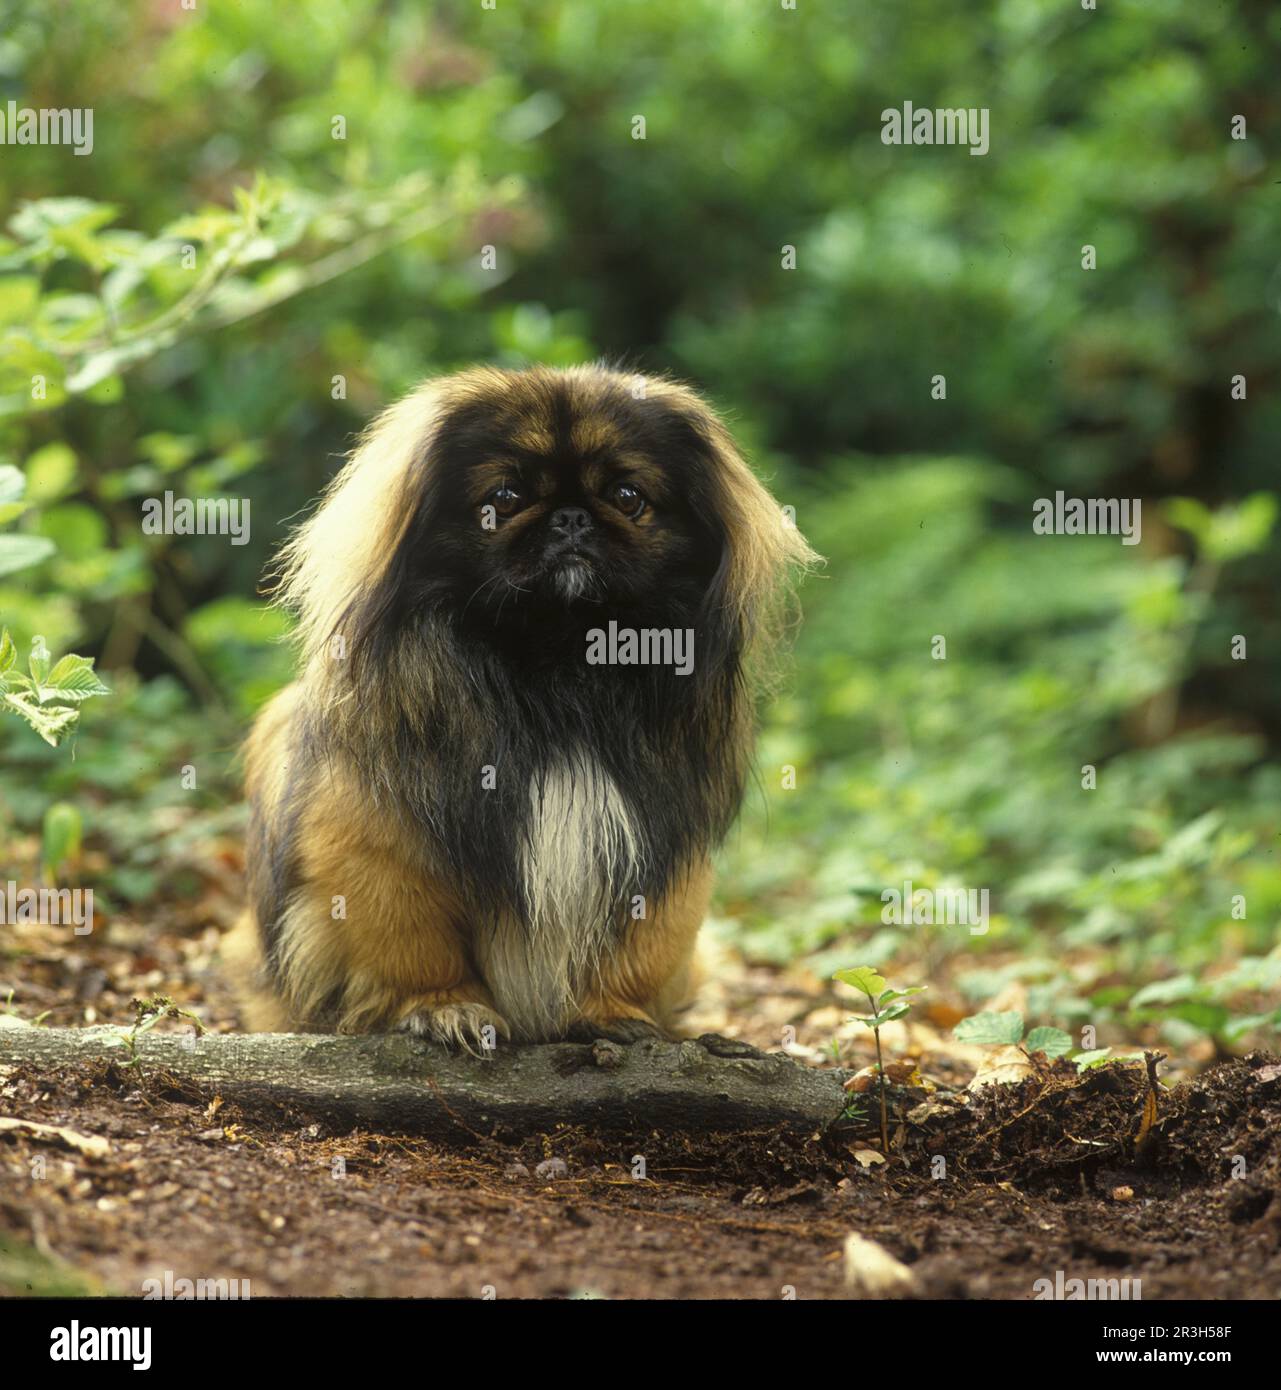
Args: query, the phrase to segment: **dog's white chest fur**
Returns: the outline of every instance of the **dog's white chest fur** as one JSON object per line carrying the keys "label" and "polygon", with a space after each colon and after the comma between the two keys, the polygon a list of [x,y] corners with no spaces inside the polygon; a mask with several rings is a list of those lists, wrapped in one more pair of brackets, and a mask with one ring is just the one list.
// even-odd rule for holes
{"label": "dog's white chest fur", "polygon": [[623,799],[611,777],[587,759],[558,766],[530,784],[531,813],[521,866],[530,920],[527,929],[506,920],[476,943],[479,966],[499,1011],[518,1038],[539,1039],[557,1035],[575,1015],[575,1002],[591,984],[610,938],[608,883],[639,882],[637,839]]}

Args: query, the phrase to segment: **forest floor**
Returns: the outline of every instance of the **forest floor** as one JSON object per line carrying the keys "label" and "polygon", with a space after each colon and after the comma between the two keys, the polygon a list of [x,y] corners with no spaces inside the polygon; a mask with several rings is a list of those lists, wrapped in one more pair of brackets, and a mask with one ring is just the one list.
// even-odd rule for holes
{"label": "forest floor", "polygon": [[[97,1292],[139,1296],[149,1278],[247,1280],[253,1295],[677,1298],[848,1298],[843,1247],[853,1231],[878,1242],[913,1271],[918,1297],[1033,1299],[1040,1279],[1141,1279],[1142,1298],[1275,1298],[1281,1286],[1281,1063],[1263,1053],[1210,1065],[1157,1094],[1153,1118],[1143,1062],[1087,1071],[1015,1055],[1011,1083],[969,1088],[991,1057],[948,1040],[949,1012],[936,1004],[885,1034],[891,1058],[902,1067],[888,1163],[882,1157],[873,1095],[862,1096],[862,1116],[819,1135],[592,1133],[561,1127],[513,1145],[479,1134],[467,1144],[346,1129],[278,1109],[246,1110],[216,1094],[113,1063],[79,1063],[52,1071],[0,1066],[0,1117],[72,1130],[62,1138],[0,1123],[0,1293]],[[220,932],[205,919],[149,934],[120,922],[66,949],[65,928],[25,926],[0,955],[0,1003],[9,995],[10,1024],[132,1023],[131,999],[166,994],[218,1032],[236,1027],[236,1010],[216,960]],[[849,1006],[816,980],[748,964],[723,950],[690,1030],[728,1033],[773,1051],[786,1044],[802,1065],[864,1065],[871,1047],[847,1022]]]}

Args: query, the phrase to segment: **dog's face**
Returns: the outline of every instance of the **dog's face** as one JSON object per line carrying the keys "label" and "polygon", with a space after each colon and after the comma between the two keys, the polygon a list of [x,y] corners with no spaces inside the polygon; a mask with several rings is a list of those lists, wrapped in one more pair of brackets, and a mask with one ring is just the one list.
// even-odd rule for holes
{"label": "dog's face", "polygon": [[535,373],[485,374],[457,402],[445,402],[430,444],[431,516],[414,566],[438,596],[447,591],[473,622],[520,622],[535,612],[544,623],[561,615],[597,616],[602,609],[665,611],[691,608],[704,596],[721,560],[724,528],[708,504],[707,470],[715,465],[697,422],[672,402],[634,394],[624,377],[596,371],[575,376]]}
{"label": "dog's face", "polygon": [[[816,558],[742,459],[724,426],[696,394],[679,384],[594,367],[473,370],[428,382],[383,414],[330,488],[323,505],[281,552],[282,598],[299,612],[299,643],[339,689],[383,690],[389,670],[443,651],[441,624],[504,653],[521,670],[561,666],[576,649],[581,666],[583,634],[613,619],[637,627],[690,628],[697,632],[699,680],[732,679],[745,648],[773,644],[776,593],[785,596],[788,571]],[[328,654],[340,634],[352,660],[335,663]]]}

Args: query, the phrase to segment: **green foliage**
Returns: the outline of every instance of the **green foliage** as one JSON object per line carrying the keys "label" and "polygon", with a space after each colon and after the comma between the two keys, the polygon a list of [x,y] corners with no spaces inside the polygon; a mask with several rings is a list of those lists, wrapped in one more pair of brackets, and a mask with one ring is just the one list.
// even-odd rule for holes
{"label": "green foliage", "polygon": [[988,1012],[971,1016],[958,1023],[953,1031],[958,1041],[982,1045],[1009,1045],[1019,1043],[1023,1036],[1024,1023],[1022,1015],[1017,1012],[1006,1012],[998,1013]]}
{"label": "green foliage", "polygon": [[1016,1011],[978,1013],[962,1020],[954,1028],[953,1033],[958,1041],[982,1045],[1018,1045],[1021,1041],[1028,1052],[1042,1052],[1051,1059],[1065,1055],[1073,1049],[1071,1036],[1060,1029],[1043,1026],[1032,1029],[1024,1039],[1024,1021],[1022,1015]]}
{"label": "green foliage", "polygon": [[[0,576],[35,565],[53,553],[56,548],[48,538],[26,535],[0,534]],[[20,471],[11,465],[0,465],[0,524],[14,519],[26,511],[27,503],[24,499],[26,481]]]}
{"label": "green foliage", "polygon": [[[780,963],[810,954],[815,972],[827,973],[855,948],[893,959],[951,961],[959,986],[982,1001],[1014,978],[1030,981],[1029,1004],[1040,1016],[1127,1023],[1127,992],[1110,988],[1114,977],[1146,980],[1175,968],[1201,972],[1241,951],[1272,952],[1281,900],[1281,874],[1274,855],[1281,784],[1258,727],[1180,715],[1181,691],[1203,639],[1226,621],[1194,558],[1144,558],[1109,538],[1039,536],[991,524],[1016,482],[1009,471],[975,460],[902,460],[893,465],[859,459],[836,466],[811,494],[794,490],[799,521],[829,564],[809,586],[789,690],[774,706],[761,743],[759,789],[725,858],[725,880],[735,888],[725,910],[744,926],[752,953]],[[878,894],[908,879],[921,888],[961,883],[992,890],[988,934],[884,924]],[[999,951],[1018,955],[995,974],[983,958]],[[1082,790],[1081,767],[1098,767],[1098,790]],[[946,635],[946,660],[932,658],[933,635]],[[777,773],[794,765],[797,789],[789,790]],[[1246,917],[1233,912],[1238,894],[1249,903]]]}
{"label": "green foliage", "polygon": [[[1274,1002],[1281,993],[1281,952],[1264,957],[1242,957],[1228,971],[1209,980],[1185,973],[1154,982],[1137,991],[1129,1001],[1129,1015],[1135,1025],[1153,1020],[1178,1019],[1193,1031],[1209,1034],[1225,1046],[1236,1044],[1258,1029],[1281,1029],[1281,1007]],[[1233,1002],[1242,997],[1255,1001],[1254,1008],[1234,1009]]]}
{"label": "green foliage", "polygon": [[1181,497],[1172,498],[1166,503],[1165,514],[1171,524],[1190,533],[1196,543],[1197,551],[1215,566],[1260,552],[1265,546],[1272,532],[1278,511],[1278,502],[1274,493],[1258,492],[1244,498],[1240,504],[1226,506],[1213,510],[1195,498]]}
{"label": "green foliage", "polygon": [[832,978],[857,989],[867,997],[872,1009],[870,1014],[853,1016],[860,1022],[876,1031],[886,1023],[905,1016],[912,1006],[902,1001],[915,994],[923,992],[926,987],[912,987],[901,990],[888,987],[885,979],[878,974],[874,968],[866,966],[836,971]]}
{"label": "green foliage", "polygon": [[[423,176],[411,176],[376,194],[335,193],[326,198],[258,173],[251,186],[233,188],[234,208],[212,206],[178,218],[153,236],[112,228],[120,209],[81,197],[55,197],[27,203],[8,221],[9,238],[0,241],[0,269],[19,273],[7,282],[9,296],[21,299],[22,321],[7,326],[0,338],[0,415],[54,408],[77,394],[104,405],[121,400],[124,372],[171,349],[184,338],[259,315],[452,218],[475,214],[486,195],[464,165],[446,187],[436,188]],[[71,283],[74,288],[61,288],[49,272],[56,266]],[[321,246],[333,247],[324,258],[315,253]],[[311,254],[285,258],[303,247]]]}
{"label": "green foliage", "polygon": [[79,856],[83,837],[83,818],[79,809],[69,802],[55,802],[44,812],[42,832],[42,865],[47,881],[54,882],[65,863]]}
{"label": "green foliage", "polygon": [[33,638],[26,674],[17,666],[17,650],[7,630],[0,630],[0,709],[18,715],[50,745],[55,746],[72,731],[78,721],[80,704],[91,697],[110,693],[93,671],[93,659],[70,654],[53,663],[42,637]]}

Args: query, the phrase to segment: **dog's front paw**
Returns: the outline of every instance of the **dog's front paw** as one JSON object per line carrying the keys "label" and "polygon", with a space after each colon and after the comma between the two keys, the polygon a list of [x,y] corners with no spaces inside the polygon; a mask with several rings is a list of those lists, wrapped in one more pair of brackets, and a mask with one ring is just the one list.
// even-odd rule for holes
{"label": "dog's front paw", "polygon": [[396,1026],[397,1030],[443,1043],[478,1056],[492,1055],[497,1046],[498,1038],[511,1039],[510,1027],[500,1015],[486,1005],[468,1002],[446,1003],[431,1003],[416,1001],[407,1006]]}

